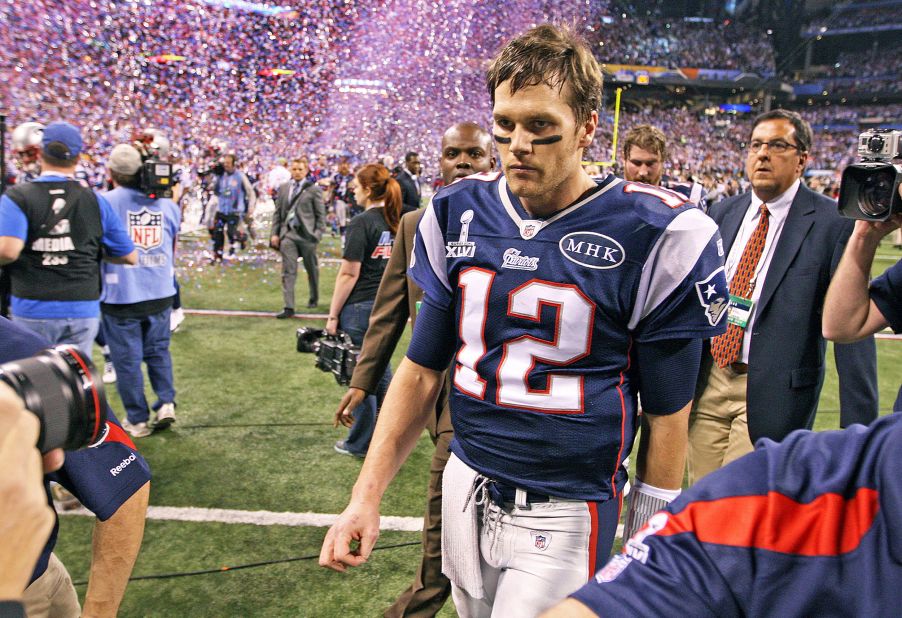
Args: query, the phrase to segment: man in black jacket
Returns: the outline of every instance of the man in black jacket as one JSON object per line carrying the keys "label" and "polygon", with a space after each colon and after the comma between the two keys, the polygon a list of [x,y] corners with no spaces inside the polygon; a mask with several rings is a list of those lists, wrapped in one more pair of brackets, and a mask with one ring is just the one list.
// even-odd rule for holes
{"label": "man in black jacket", "polygon": [[397,174],[396,178],[401,187],[402,192],[403,214],[417,210],[420,206],[421,195],[419,183],[419,177],[422,167],[420,162],[418,153],[414,152],[408,152],[405,156],[404,165]]}
{"label": "man in black jacket", "polygon": [[[746,169],[753,191],[716,203],[708,213],[718,224],[725,248],[725,269],[731,292],[727,334],[712,339],[709,353],[705,353],[690,421],[689,476],[692,482],[752,450],[752,443],[764,436],[780,442],[792,430],[812,427],[824,376],[825,341],[821,335],[821,312],[827,288],[850,234],[852,222],[841,218],[833,201],[810,190],[800,181],[812,143],[811,128],[796,112],[777,110],[756,117],[747,149]],[[859,343],[835,346],[843,424],[873,420],[877,415],[876,354],[872,337]]]}

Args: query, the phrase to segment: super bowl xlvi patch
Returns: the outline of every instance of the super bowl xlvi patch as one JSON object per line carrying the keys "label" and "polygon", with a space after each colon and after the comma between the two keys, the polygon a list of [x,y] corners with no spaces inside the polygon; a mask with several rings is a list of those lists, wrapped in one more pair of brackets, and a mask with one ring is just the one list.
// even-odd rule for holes
{"label": "super bowl xlvi patch", "polygon": [[468,241],[469,226],[474,216],[474,211],[470,209],[464,212],[460,217],[461,229],[459,235],[458,240],[454,242],[448,242],[446,245],[446,258],[454,258],[473,257],[475,253],[476,244]]}
{"label": "super bowl xlvi patch", "polygon": [[711,326],[717,325],[726,313],[729,303],[729,296],[725,286],[725,279],[723,276],[724,267],[720,267],[709,275],[705,280],[694,283],[700,303],[704,309],[708,321]]}
{"label": "super bowl xlvi patch", "polygon": [[631,564],[632,559],[624,554],[617,554],[609,560],[607,564],[600,570],[596,573],[595,578],[598,583],[605,583],[613,581],[622,573],[625,568]]}
{"label": "super bowl xlvi patch", "polygon": [[625,251],[621,244],[609,236],[593,232],[573,232],[561,238],[559,242],[559,248],[564,257],[573,262],[592,269],[611,269],[619,266],[625,261]]}
{"label": "super bowl xlvi patch", "polygon": [[538,269],[539,257],[530,257],[523,255],[520,250],[513,248],[508,248],[503,255],[502,268],[534,271]]}
{"label": "super bowl xlvi patch", "polygon": [[549,546],[552,538],[550,533],[543,531],[529,531],[532,538],[534,547],[544,552]]}
{"label": "super bowl xlvi patch", "polygon": [[128,216],[129,234],[135,246],[145,251],[161,246],[163,241],[163,213],[150,211],[146,206],[139,211],[128,211]]}

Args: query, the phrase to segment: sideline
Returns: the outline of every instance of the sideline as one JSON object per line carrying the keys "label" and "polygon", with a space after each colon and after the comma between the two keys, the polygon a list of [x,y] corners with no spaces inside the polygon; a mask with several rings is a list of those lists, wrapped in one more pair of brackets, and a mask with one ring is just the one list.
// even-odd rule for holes
{"label": "sideline", "polygon": [[[260,511],[252,511],[190,507],[148,506],[146,519],[151,520],[183,521],[204,523],[211,522],[233,524],[245,524],[265,526],[278,525],[297,527],[329,527],[337,520],[338,514],[303,513]],[[380,530],[411,532],[421,532],[423,525],[423,517],[382,516],[380,520]],[[94,517],[93,513],[81,507],[68,511],[58,510],[59,516],[83,516]],[[619,538],[623,533],[623,524],[619,524],[616,534]]]}
{"label": "sideline", "polygon": [[[209,522],[233,524],[246,524],[264,526],[279,525],[297,527],[329,527],[337,520],[338,514],[300,513],[288,512],[254,511],[189,507],[148,506],[146,519],[205,523]],[[423,526],[423,517],[381,516],[380,530],[420,532]],[[81,507],[68,511],[58,510],[60,517],[70,515],[96,517],[93,513]]]}

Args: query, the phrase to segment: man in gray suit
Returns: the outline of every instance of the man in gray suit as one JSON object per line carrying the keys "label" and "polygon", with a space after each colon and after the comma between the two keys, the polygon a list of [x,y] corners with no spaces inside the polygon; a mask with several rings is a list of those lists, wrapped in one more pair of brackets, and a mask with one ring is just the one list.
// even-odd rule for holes
{"label": "man in gray suit", "polygon": [[297,261],[299,256],[303,258],[304,266],[307,272],[310,292],[308,307],[315,308],[318,303],[318,273],[317,246],[325,230],[325,211],[321,189],[307,176],[309,169],[307,158],[302,157],[293,160],[290,167],[291,180],[279,187],[276,198],[270,245],[282,253],[282,287],[285,310],[275,316],[281,320],[294,316],[295,285],[297,274]]}

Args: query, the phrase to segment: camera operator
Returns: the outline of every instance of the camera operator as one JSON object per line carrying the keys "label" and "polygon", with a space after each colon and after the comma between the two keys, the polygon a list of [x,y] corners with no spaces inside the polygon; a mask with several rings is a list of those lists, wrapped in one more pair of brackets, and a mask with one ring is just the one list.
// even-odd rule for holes
{"label": "camera operator", "polygon": [[54,343],[72,343],[90,359],[95,336],[99,327],[100,260],[126,264],[136,264],[137,256],[134,247],[120,221],[106,200],[76,181],[74,173],[83,144],[79,130],[68,122],[53,122],[44,129],[40,154],[41,174],[37,181],[11,187],[0,200],[0,265],[8,264],[12,283],[11,311],[13,318]]}
{"label": "camera operator", "polygon": [[215,193],[218,199],[217,209],[212,227],[214,261],[222,261],[226,235],[230,244],[229,255],[234,255],[234,244],[238,236],[238,227],[242,218],[247,225],[252,221],[256,200],[256,195],[252,185],[245,173],[236,168],[237,160],[235,154],[227,154],[222,157],[222,173],[214,181]]}
{"label": "camera operator", "polygon": [[[858,220],[830,284],[825,300],[822,329],[824,338],[840,343],[856,341],[875,333],[888,326],[896,333],[902,332],[902,260],[896,263],[880,276],[870,282],[870,272],[876,251],[881,239],[902,225],[902,214],[895,214],[885,221],[879,222]],[[902,411],[902,389],[901,387],[892,411]],[[899,190],[902,198],[902,185]]]}
{"label": "camera operator", "polygon": [[[137,266],[132,267],[110,264],[103,266],[104,286],[101,306],[104,329],[117,373],[117,388],[127,415],[122,425],[133,437],[145,437],[155,430],[166,428],[175,421],[175,393],[170,346],[170,317],[175,294],[173,252],[180,224],[180,210],[171,199],[150,197],[142,187],[142,156],[136,148],[126,143],[113,148],[107,165],[115,188],[104,195],[127,228],[140,253]],[[151,384],[158,398],[151,414],[146,397],[141,367],[142,360],[146,363]]]}
{"label": "camera operator", "polygon": [[[36,447],[40,426],[37,417],[24,409],[22,401],[9,386],[0,382],[0,469],[3,473],[0,477],[0,580],[0,616],[25,616],[20,599],[53,526],[53,513],[41,488],[42,465],[40,453]],[[63,453],[59,448],[45,455],[43,462],[44,471],[50,472],[59,468],[63,462]]]}
{"label": "camera operator", "polygon": [[[23,551],[38,537],[46,543],[37,564],[31,559],[31,580],[22,597],[28,618],[43,617],[116,616],[143,538],[144,524],[149,493],[150,469],[111,411],[107,409],[107,421],[99,440],[87,448],[67,453],[61,469],[44,476],[45,502],[50,505],[49,481],[55,481],[73,493],[97,518],[94,528],[90,575],[83,609],[79,608],[78,597],[64,566],[52,552],[57,540],[58,526],[54,525],[48,541],[36,524],[31,540],[21,539]],[[48,347],[48,343],[36,334],[0,317],[0,364],[28,358]],[[0,465],[3,471],[0,487],[6,482],[8,469],[3,458],[6,436],[0,424]],[[4,573],[0,598],[15,598]],[[22,465],[25,457],[17,457],[13,470]],[[0,507],[4,523],[9,511],[5,507]],[[4,532],[0,537],[6,544],[12,537]],[[20,444],[33,445],[37,441],[33,438]]]}

